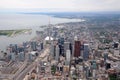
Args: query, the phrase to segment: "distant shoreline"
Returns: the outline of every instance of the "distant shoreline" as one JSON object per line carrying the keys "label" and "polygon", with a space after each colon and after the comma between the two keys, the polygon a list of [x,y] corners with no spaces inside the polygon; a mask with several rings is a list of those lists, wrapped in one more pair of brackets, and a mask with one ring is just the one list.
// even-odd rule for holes
{"label": "distant shoreline", "polygon": [[71,19],[79,19],[87,17],[95,17],[98,16],[96,17],[105,16],[109,16],[116,15],[120,15],[120,12],[117,11],[113,12],[115,11],[110,11],[106,12],[108,11],[104,12],[105,11],[101,12],[103,11],[99,12],[27,12],[17,13],[20,14],[26,14],[39,15],[46,15],[58,18],[62,18]]}

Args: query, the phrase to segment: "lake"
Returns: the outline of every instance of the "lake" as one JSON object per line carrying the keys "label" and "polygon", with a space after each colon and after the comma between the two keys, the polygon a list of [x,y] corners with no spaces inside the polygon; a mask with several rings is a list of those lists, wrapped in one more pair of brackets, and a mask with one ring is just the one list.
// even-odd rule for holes
{"label": "lake", "polygon": [[72,19],[58,18],[50,16],[44,15],[40,15],[36,14],[38,15],[32,14],[0,14],[0,30],[4,30],[17,29],[22,29],[31,28],[33,31],[31,35],[25,34],[27,35],[21,34],[14,37],[0,36],[0,50],[1,50],[5,51],[7,46],[10,44],[19,44],[25,41],[29,41],[31,39],[36,36],[35,31],[36,30],[42,30],[44,29],[39,27],[43,25],[47,25],[49,24],[49,20],[50,20],[50,24],[66,23],[67,22],[79,22],[82,20],[80,19]]}

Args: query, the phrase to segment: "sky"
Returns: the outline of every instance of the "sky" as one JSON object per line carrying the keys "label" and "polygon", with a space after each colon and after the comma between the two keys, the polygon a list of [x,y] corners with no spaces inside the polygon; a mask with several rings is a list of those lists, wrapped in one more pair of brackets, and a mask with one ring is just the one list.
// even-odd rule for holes
{"label": "sky", "polygon": [[31,12],[29,11],[37,12],[35,11],[42,12],[47,12],[45,11],[49,12],[49,11],[53,12],[56,11],[54,12],[74,11],[72,12],[76,11],[74,12],[87,11],[120,11],[120,0],[0,0],[0,11],[26,11]]}

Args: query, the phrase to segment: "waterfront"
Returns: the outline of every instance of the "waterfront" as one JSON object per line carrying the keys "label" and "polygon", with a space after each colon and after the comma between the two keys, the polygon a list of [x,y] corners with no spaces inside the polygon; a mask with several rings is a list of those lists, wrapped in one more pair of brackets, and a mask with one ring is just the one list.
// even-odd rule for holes
{"label": "waterfront", "polygon": [[50,23],[53,24],[63,23],[70,22],[79,22],[82,20],[80,19],[72,19],[58,18],[52,17],[45,15],[40,15],[24,14],[0,14],[0,30],[4,30],[15,29],[32,29],[32,33],[31,35],[27,34],[21,34],[13,37],[1,36],[0,37],[0,50],[5,50],[8,45],[11,44],[19,44],[25,41],[29,41],[31,39],[36,36],[35,31],[38,30],[42,30],[44,29],[39,27],[43,25],[47,25],[49,24],[49,20],[50,18]]}
{"label": "waterfront", "polygon": [[[114,78],[115,80],[119,80],[120,78],[120,62],[119,64],[120,58],[120,43],[119,45],[120,37],[120,28],[118,27],[119,23],[119,21],[117,20],[113,22],[114,18],[112,18],[112,23],[110,19],[106,21],[107,15],[105,18],[103,15],[104,19],[105,20],[100,22],[100,20],[97,15],[97,17],[88,18],[84,18],[87,20],[83,22],[77,22],[59,23],[55,25],[49,25],[49,27],[44,25],[43,26],[33,27],[33,32],[30,36],[36,37],[29,41],[25,35],[26,34],[22,34],[14,37],[20,37],[17,39],[12,40],[14,39],[10,36],[12,42],[10,46],[6,52],[1,51],[0,57],[1,61],[0,65],[2,66],[0,69],[0,80],[5,80],[3,79],[12,80],[27,80],[31,79],[38,80],[43,80],[48,79],[52,80],[56,79],[63,80],[78,80],[76,79],[87,80],[91,79],[100,80],[110,80]],[[25,39],[30,42],[24,42],[24,43],[20,45],[19,43],[15,45],[16,41],[20,41],[25,40]],[[37,36],[35,33],[36,29],[37,31]],[[48,36],[49,34],[50,38]],[[42,30],[44,31],[39,31]]]}

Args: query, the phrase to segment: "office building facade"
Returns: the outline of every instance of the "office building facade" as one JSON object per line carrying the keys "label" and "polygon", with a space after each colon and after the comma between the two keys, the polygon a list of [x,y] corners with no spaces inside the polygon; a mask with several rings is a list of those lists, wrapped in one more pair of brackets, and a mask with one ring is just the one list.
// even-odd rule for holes
{"label": "office building facade", "polygon": [[81,52],[80,48],[81,46],[81,42],[79,41],[75,41],[74,48],[74,57],[79,57]]}

